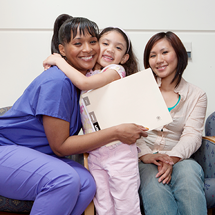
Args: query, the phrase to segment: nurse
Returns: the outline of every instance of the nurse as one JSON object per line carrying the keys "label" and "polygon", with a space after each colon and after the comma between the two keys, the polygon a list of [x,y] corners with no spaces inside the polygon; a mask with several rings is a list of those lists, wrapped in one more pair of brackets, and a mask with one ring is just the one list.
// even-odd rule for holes
{"label": "nurse", "polygon": [[[56,67],[51,67],[40,75],[31,83],[9,111],[0,118],[0,195],[10,198],[22,200],[33,200],[34,202],[30,215],[40,214],[43,215],[76,214],[80,215],[91,201],[95,193],[95,183],[90,173],[82,166],[74,161],[64,158],[68,155],[77,154],[92,150],[102,146],[110,142],[118,140],[127,144],[133,144],[136,140],[142,136],[147,136],[144,127],[134,124],[123,124],[96,132],[84,135],[78,135],[81,125],[79,109],[79,96],[80,92],[64,74],[63,72]],[[85,18],[72,18],[71,16],[63,14],[58,17],[55,22],[54,35],[58,33],[59,43],[57,44],[52,44],[52,50],[58,50],[58,45],[63,45],[66,51],[66,61],[82,73],[85,74],[95,65],[99,52],[98,35],[98,28],[95,23]]]}

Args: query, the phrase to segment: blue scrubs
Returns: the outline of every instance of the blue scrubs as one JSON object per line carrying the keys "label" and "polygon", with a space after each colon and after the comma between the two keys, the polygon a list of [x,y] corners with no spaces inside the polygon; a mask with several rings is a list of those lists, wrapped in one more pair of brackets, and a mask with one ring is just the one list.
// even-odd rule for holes
{"label": "blue scrubs", "polygon": [[93,198],[95,191],[95,184],[93,179],[89,172],[81,165],[68,159],[56,157],[50,147],[44,131],[42,117],[44,115],[58,118],[70,122],[70,135],[77,135],[81,127],[79,100],[79,91],[65,75],[63,72],[56,67],[52,67],[45,71],[32,82],[13,106],[6,114],[0,117],[0,195],[15,199],[26,200],[35,200],[31,214],[49,214],[53,215],[66,214],[81,214]]}

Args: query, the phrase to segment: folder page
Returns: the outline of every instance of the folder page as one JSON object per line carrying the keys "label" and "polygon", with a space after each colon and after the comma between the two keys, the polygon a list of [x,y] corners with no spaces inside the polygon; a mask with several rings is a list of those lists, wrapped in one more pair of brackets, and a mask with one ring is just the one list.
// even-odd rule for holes
{"label": "folder page", "polygon": [[103,87],[84,93],[81,97],[85,106],[87,112],[95,131],[124,123],[135,123],[147,127],[151,130],[172,122],[172,119],[155,79],[151,69],[149,68],[126,77],[122,79],[117,80]]}

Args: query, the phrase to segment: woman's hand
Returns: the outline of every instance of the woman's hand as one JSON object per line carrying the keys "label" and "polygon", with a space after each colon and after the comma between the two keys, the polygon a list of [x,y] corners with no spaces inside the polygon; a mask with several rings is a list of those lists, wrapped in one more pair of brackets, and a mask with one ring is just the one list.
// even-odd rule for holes
{"label": "woman's hand", "polygon": [[57,64],[58,61],[63,59],[61,55],[57,53],[55,53],[51,55],[47,58],[45,58],[47,59],[43,61],[43,66],[46,71],[48,69],[53,65],[59,66]]}
{"label": "woman's hand", "polygon": [[159,153],[155,154],[146,154],[140,157],[139,159],[144,163],[148,163],[148,164],[152,163],[158,166],[159,166],[162,164],[158,161],[161,161],[168,164],[172,165],[174,164],[172,158],[169,156],[165,154],[162,154]]}
{"label": "woman's hand", "polygon": [[146,131],[149,129],[142,126],[131,123],[127,123],[129,124],[123,124],[116,126],[118,138],[118,140],[126,144],[134,144],[139,138],[143,136],[143,137],[147,137],[148,135]]}
{"label": "woman's hand", "polygon": [[158,182],[162,182],[164,184],[169,184],[169,183],[171,180],[171,178],[173,167],[172,165],[159,161],[160,165],[158,167],[158,172],[156,176],[158,179],[159,177]]}

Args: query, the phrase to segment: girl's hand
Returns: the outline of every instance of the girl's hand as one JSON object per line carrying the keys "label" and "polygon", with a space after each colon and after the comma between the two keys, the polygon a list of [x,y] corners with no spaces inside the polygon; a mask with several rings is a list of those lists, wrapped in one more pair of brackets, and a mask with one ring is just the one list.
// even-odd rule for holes
{"label": "girl's hand", "polygon": [[127,124],[123,124],[116,126],[118,138],[119,140],[120,141],[126,144],[134,144],[139,138],[143,136],[143,137],[147,137],[148,135],[146,131],[149,129],[142,126],[130,123]]}
{"label": "girl's hand", "polygon": [[172,158],[169,156],[165,154],[162,154],[159,153],[155,154],[146,154],[140,157],[140,160],[145,163],[152,163],[158,166],[159,166],[162,164],[158,161],[161,161],[170,165],[173,165],[174,164]]}
{"label": "girl's hand", "polygon": [[173,168],[173,166],[163,162],[160,161],[158,162],[162,165],[158,166],[158,172],[156,176],[158,179],[159,177],[158,182],[162,182],[164,184],[169,184],[169,183],[171,180],[171,176]]}
{"label": "girl's hand", "polygon": [[57,53],[55,53],[51,55],[47,58],[45,58],[47,59],[43,61],[43,66],[45,70],[49,69],[52,65],[55,66],[53,65],[59,66],[57,65],[58,61],[63,59],[61,55]]}

